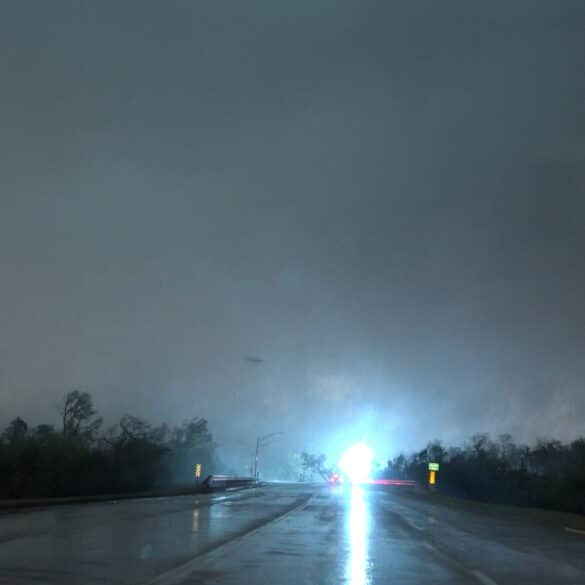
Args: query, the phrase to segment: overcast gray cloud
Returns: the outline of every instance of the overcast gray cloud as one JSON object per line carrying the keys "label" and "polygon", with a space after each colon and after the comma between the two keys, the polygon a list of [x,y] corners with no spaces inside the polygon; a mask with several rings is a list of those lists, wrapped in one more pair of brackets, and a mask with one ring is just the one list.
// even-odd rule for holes
{"label": "overcast gray cloud", "polygon": [[[34,422],[54,417],[57,398],[77,384],[91,390],[101,411],[110,419],[126,411],[160,420],[207,415],[220,444],[232,452],[261,431],[285,430],[287,448],[322,448],[333,454],[350,440],[366,435],[383,457],[399,448],[417,447],[435,436],[457,441],[476,431],[509,432],[526,441],[545,434],[568,438],[584,431],[585,229],[585,6],[582,1],[486,2],[144,2],[4,2],[0,22],[0,150],[1,160],[0,267],[0,423],[18,414]],[[242,360],[250,354],[266,358],[260,366]]]}

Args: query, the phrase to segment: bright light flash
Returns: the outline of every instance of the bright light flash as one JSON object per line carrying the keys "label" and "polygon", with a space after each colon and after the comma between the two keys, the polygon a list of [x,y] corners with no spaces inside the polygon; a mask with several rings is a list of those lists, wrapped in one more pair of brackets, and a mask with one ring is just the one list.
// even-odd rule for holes
{"label": "bright light flash", "polygon": [[368,479],[371,472],[373,453],[364,440],[350,447],[343,455],[339,463],[339,467],[347,476],[351,482],[356,483],[364,482]]}

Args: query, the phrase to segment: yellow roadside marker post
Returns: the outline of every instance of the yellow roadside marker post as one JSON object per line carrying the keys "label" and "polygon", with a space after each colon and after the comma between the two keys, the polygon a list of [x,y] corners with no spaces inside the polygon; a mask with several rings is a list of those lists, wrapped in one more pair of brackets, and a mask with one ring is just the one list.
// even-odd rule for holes
{"label": "yellow roadside marker post", "polygon": [[431,490],[434,490],[436,487],[436,479],[437,481],[436,475],[439,470],[439,463],[434,462],[430,462],[428,465],[429,473],[429,480],[428,478],[429,485]]}

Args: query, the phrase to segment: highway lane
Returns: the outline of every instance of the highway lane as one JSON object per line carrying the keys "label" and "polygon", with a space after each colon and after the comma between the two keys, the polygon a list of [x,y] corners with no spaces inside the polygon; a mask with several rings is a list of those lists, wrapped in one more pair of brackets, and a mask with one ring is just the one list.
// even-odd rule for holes
{"label": "highway lane", "polygon": [[257,488],[221,494],[144,499],[9,512],[0,514],[0,585],[42,584],[77,585],[110,584],[139,585],[187,561],[206,550],[274,518],[306,500],[312,493],[310,488],[283,487]]}
{"label": "highway lane", "polygon": [[0,515],[0,583],[11,585],[49,583],[154,585],[311,584],[369,585],[374,583],[479,585],[581,585],[585,584],[585,535],[564,531],[562,523],[526,510],[506,509],[447,500],[415,493],[411,488],[361,488],[320,486],[278,485],[219,496],[184,497],[68,507]]}
{"label": "highway lane", "polygon": [[[535,511],[518,508],[492,506],[462,501],[431,497],[420,497],[413,493],[402,491],[401,497],[383,498],[382,502],[387,513],[408,528],[413,537],[419,540],[457,569],[473,572],[480,583],[497,583],[502,585],[528,583],[532,585],[585,584],[585,535],[571,534],[565,530],[565,519],[571,516],[553,512]],[[577,517],[570,519],[582,526],[585,520]]]}

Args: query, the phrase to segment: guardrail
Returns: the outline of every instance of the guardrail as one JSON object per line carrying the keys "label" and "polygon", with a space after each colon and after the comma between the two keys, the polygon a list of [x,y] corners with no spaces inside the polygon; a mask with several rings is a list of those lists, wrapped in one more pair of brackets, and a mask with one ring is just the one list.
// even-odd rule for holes
{"label": "guardrail", "polygon": [[251,486],[256,483],[255,479],[251,477],[242,477],[226,475],[209,475],[202,483],[203,486],[210,489],[225,489],[233,487],[242,487]]}

